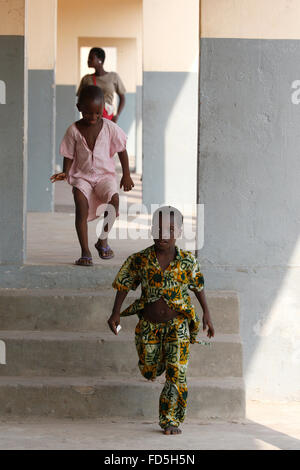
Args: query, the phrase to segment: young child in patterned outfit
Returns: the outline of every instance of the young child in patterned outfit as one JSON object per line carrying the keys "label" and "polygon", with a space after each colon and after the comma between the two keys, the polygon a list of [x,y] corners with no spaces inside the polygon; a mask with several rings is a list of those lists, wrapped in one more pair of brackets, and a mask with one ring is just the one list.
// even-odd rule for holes
{"label": "young child in patterned outfit", "polygon": [[[152,223],[152,235],[154,239],[154,245],[130,256],[123,264],[113,283],[113,287],[117,290],[113,311],[108,321],[111,330],[117,335],[117,327],[120,323],[120,317],[136,314],[140,318],[135,330],[135,341],[139,359],[139,368],[143,376],[149,380],[153,380],[166,371],[166,381],[160,397],[159,410],[159,423],[165,434],[177,434],[181,432],[179,425],[185,418],[188,391],[186,380],[186,373],[189,356],[189,344],[197,342],[205,345],[207,341],[196,341],[196,337],[200,327],[200,320],[191,302],[188,289],[194,291],[203,311],[203,331],[208,327],[207,336],[210,338],[214,336],[214,330],[204,292],[204,281],[198,261],[190,252],[179,249],[175,243],[180,234],[184,216],[175,208],[166,206],[159,209],[154,213]],[[120,314],[121,306],[129,290],[135,290],[140,283],[142,291],[141,297]]]}
{"label": "young child in patterned outfit", "polygon": [[79,95],[77,107],[82,114],[82,119],[74,123],[68,128],[60,146],[60,153],[64,158],[63,173],[54,174],[51,178],[52,182],[66,179],[73,188],[73,192],[76,209],[75,225],[81,248],[81,257],[74,263],[80,266],[93,266],[92,257],[88,244],[88,235],[87,222],[94,220],[97,216],[97,210],[105,210],[104,217],[110,216],[95,246],[101,259],[111,259],[114,254],[107,241],[108,233],[118,213],[119,205],[119,197],[116,179],[115,163],[113,157],[117,152],[121,163],[123,174],[120,185],[125,191],[129,191],[135,186],[130,176],[128,157],[126,149],[127,136],[119,126],[110,120],[102,118],[104,99],[102,90],[98,87],[91,85],[83,88]]}

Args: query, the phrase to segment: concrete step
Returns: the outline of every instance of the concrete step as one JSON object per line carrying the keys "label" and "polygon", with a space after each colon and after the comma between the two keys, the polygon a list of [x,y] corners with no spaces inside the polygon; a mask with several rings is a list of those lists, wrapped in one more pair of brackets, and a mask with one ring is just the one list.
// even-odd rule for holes
{"label": "concrete step", "polygon": [[[114,290],[110,287],[100,287],[96,290],[79,289],[77,290],[55,289],[0,289],[0,330],[34,330],[97,331],[107,331],[107,319],[111,314],[114,298]],[[239,303],[236,293],[229,291],[212,291],[207,293],[207,298],[216,332],[224,334],[239,334]],[[137,316],[122,318],[122,326],[124,331],[133,331],[137,322]],[[124,304],[124,308],[136,299],[140,293],[136,292],[135,294],[129,294]],[[190,294],[197,311],[201,311],[198,302],[193,293]]]}
{"label": "concrete step", "polygon": [[[158,416],[158,401],[163,384],[156,382],[152,383],[142,379],[105,379],[85,377],[72,378],[62,377],[25,378],[15,377],[0,377],[0,416],[6,418],[45,416],[60,418],[71,418],[75,419],[86,418],[111,417],[115,416],[132,418],[137,417],[154,418]],[[239,378],[213,379],[189,379],[188,416],[195,418],[204,419],[218,418],[223,419],[237,419],[244,418],[245,403],[244,386],[243,380]]]}
{"label": "concrete step", "polygon": [[[10,289],[20,288],[21,289],[30,289],[34,288],[39,289],[60,289],[95,288],[108,286],[113,280],[120,266],[121,260],[117,263],[117,259],[107,260],[100,265],[96,265],[83,270],[73,264],[75,259],[78,259],[79,253],[78,241],[72,246],[76,247],[65,260],[61,260],[59,251],[56,256],[52,256],[61,240],[62,236],[60,233],[59,239],[54,241],[55,233],[51,241],[51,263],[42,264],[40,260],[45,249],[45,239],[41,237],[43,245],[43,247],[40,251],[41,256],[37,255],[38,259],[30,265],[28,264],[22,266],[8,265],[0,265],[0,284],[1,288]],[[39,219],[37,230],[43,225],[40,220],[41,216],[50,214],[40,213],[36,213]],[[75,233],[73,226],[72,228],[71,238]],[[65,231],[63,237],[67,237]]]}
{"label": "concrete step", "polygon": [[[50,332],[38,331],[0,331],[0,339],[4,341],[6,346],[6,365],[0,365],[0,376],[79,376],[83,375],[100,377],[109,376],[140,376],[137,364],[137,354],[134,342],[134,334],[121,331],[117,337],[111,333],[83,332],[64,332],[54,331]],[[217,334],[215,338],[210,340],[211,346],[191,345],[191,357],[189,367],[189,377],[224,377],[228,376],[237,377],[242,377],[242,347],[239,335],[227,335]],[[208,339],[202,333],[199,338]]]}

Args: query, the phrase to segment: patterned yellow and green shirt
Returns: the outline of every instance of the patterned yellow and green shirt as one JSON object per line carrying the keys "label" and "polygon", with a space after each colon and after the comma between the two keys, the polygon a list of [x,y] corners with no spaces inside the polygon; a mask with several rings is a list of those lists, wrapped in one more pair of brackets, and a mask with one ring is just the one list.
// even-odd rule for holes
{"label": "patterned yellow and green shirt", "polygon": [[190,332],[190,342],[194,344],[198,332],[200,328],[200,320],[191,301],[188,289],[200,292],[204,286],[204,280],[198,260],[193,256],[191,252],[179,249],[176,245],[176,257],[164,271],[160,267],[153,244],[153,245],[139,252],[132,255],[124,262],[115,279],[112,285],[116,290],[124,291],[135,290],[141,283],[141,297],[122,312],[120,316],[127,316],[135,314],[139,316],[145,305],[155,301],[162,297],[170,308],[185,315],[188,319]]}

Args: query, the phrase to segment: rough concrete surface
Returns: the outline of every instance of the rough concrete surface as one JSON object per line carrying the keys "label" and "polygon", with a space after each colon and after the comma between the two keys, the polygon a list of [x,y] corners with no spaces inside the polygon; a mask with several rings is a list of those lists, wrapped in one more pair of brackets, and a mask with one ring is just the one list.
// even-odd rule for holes
{"label": "rough concrete surface", "polygon": [[0,422],[0,450],[24,449],[31,450],[46,449],[50,450],[61,449],[73,450],[77,449],[128,450],[159,450],[163,449],[172,450],[273,450],[300,450],[300,403],[269,403],[247,402],[247,419],[236,422],[187,420],[182,427],[184,434],[177,436],[163,436],[155,420],[128,420],[123,418],[68,421],[64,420],[37,419],[35,420]]}
{"label": "rough concrete surface", "polygon": [[300,165],[299,154],[299,107],[294,105],[291,98],[292,84],[295,79],[295,65],[300,59],[299,40],[271,40],[242,38],[201,38],[199,141],[200,148],[199,199],[205,205],[204,245],[199,255],[208,288],[236,290],[240,299],[240,331],[243,344],[245,385],[249,398],[261,401],[300,401],[300,356],[299,352],[300,326],[299,311],[300,307],[299,286],[300,279],[299,208],[300,201],[299,180]]}

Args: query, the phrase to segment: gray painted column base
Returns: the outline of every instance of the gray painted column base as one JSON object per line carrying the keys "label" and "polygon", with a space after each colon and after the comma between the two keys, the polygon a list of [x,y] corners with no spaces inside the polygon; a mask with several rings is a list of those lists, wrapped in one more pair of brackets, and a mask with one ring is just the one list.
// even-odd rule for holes
{"label": "gray painted column base", "polygon": [[237,290],[241,301],[241,334],[244,347],[244,359],[246,383],[248,398],[258,400],[300,400],[299,336],[296,332],[300,329],[299,313],[300,309],[299,226],[300,188],[299,184],[300,166],[299,150],[300,146],[300,106],[292,102],[293,82],[299,78],[300,40],[277,40],[202,38],[201,43],[200,170],[199,190],[201,203],[205,204],[205,244],[199,254],[207,284],[213,288]]}
{"label": "gray painted column base", "polygon": [[62,169],[63,162],[63,158],[59,153],[59,147],[61,142],[68,127],[77,120],[79,119],[79,113],[76,107],[77,98],[76,95],[76,87],[72,85],[56,85],[56,169]]}
{"label": "gray painted column base", "polygon": [[125,98],[126,99],[125,106],[120,116],[117,124],[121,127],[128,136],[127,143],[127,151],[129,156],[135,156],[136,150],[136,93],[126,93]]}
{"label": "gray painted column base", "polygon": [[28,211],[45,212],[49,212],[53,211],[54,205],[54,186],[50,181],[50,176],[54,173],[55,151],[55,77],[54,70],[29,70],[28,73],[28,175]]}
{"label": "gray painted column base", "polygon": [[1,193],[0,216],[0,263],[22,264],[25,256],[25,248],[26,220],[25,216],[26,200],[26,185],[24,180],[27,176],[26,145],[27,138],[25,134],[26,120],[26,111],[23,104],[27,102],[27,91],[25,86],[24,67],[24,36],[0,36],[0,79],[5,85],[6,93],[5,104],[0,104],[0,157],[1,161],[0,182]]}

